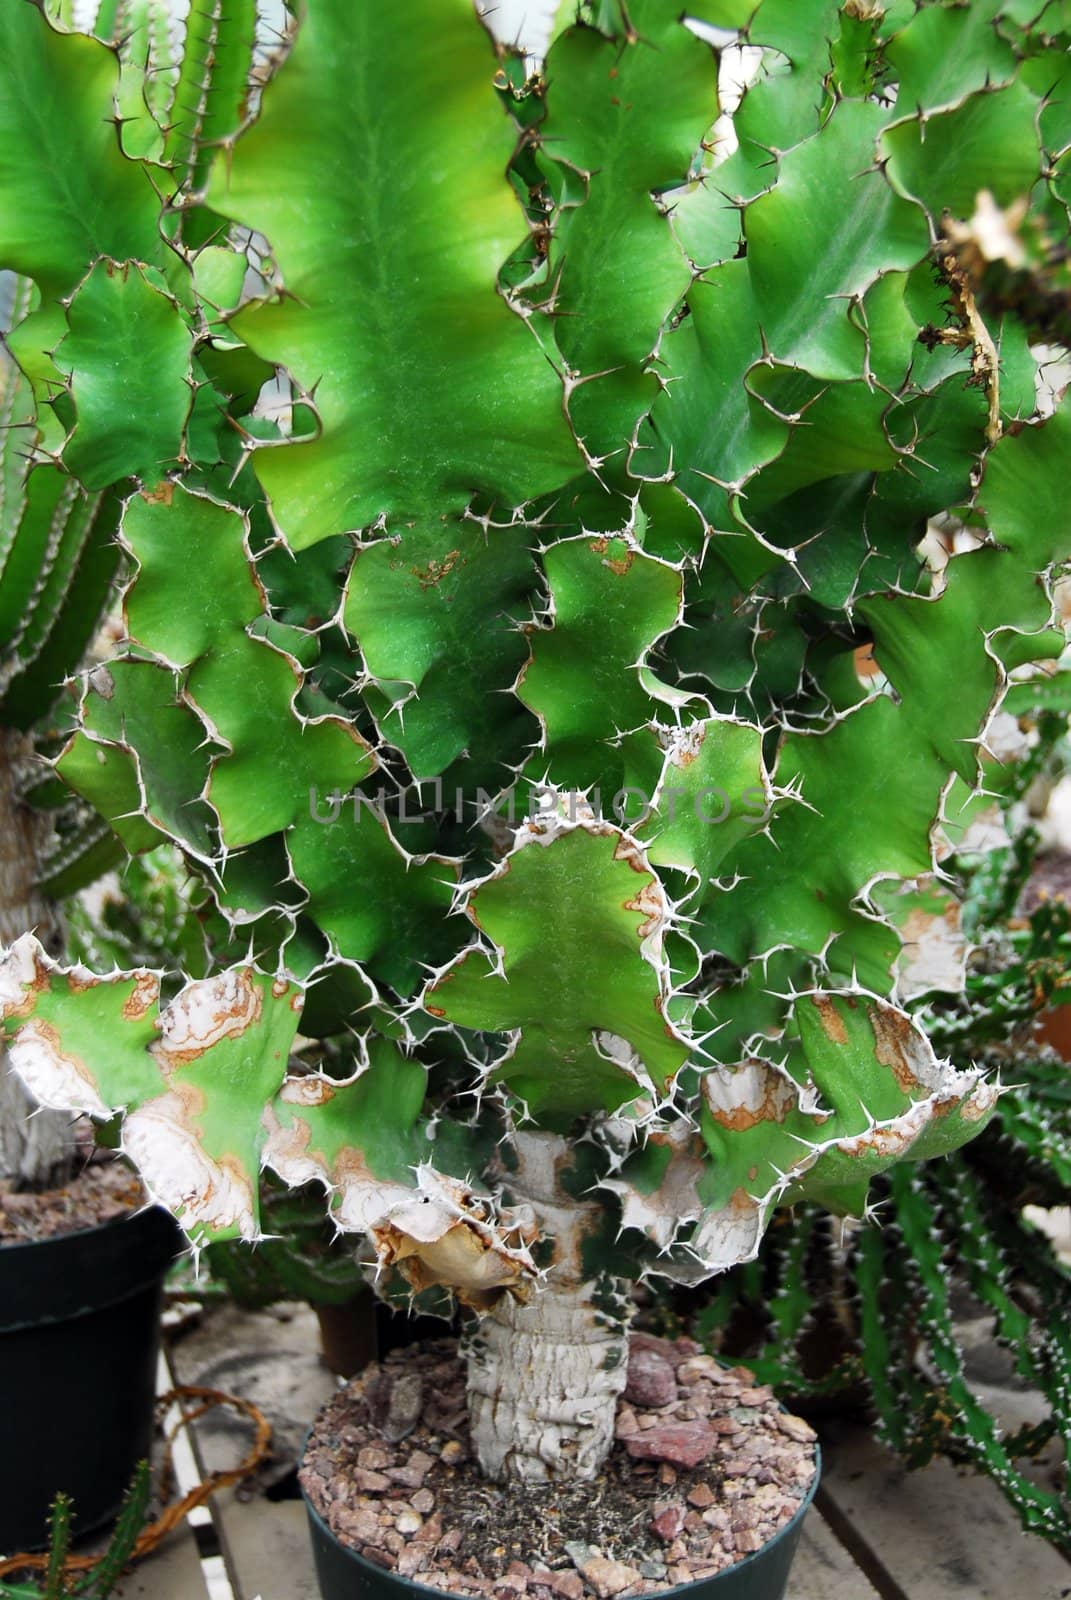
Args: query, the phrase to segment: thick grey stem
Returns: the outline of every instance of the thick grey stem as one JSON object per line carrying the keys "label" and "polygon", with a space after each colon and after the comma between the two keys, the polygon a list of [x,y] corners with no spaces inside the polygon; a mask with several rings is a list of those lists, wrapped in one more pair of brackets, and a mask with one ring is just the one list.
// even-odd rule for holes
{"label": "thick grey stem", "polygon": [[496,1480],[511,1478],[532,1482],[595,1477],[612,1444],[617,1401],[625,1382],[627,1362],[627,1326],[623,1316],[614,1317],[596,1302],[600,1291],[590,1282],[570,1289],[546,1286],[524,1305],[506,1295],[467,1339],[469,1416],[472,1439],[484,1475]]}
{"label": "thick grey stem", "polygon": [[40,1190],[62,1181],[66,1175],[73,1155],[73,1118],[69,1112],[40,1109],[10,1067],[6,1049],[0,1048],[0,1178],[6,1178],[17,1186]]}
{"label": "thick grey stem", "polygon": [[[36,887],[37,858],[48,830],[48,822],[23,804],[18,795],[18,777],[34,753],[30,739],[15,730],[0,728],[0,946],[7,945],[24,932],[34,931],[44,944],[56,951],[63,933],[57,908]],[[0,1177],[25,1187],[42,1188],[65,1178],[74,1152],[72,1120],[70,1113],[36,1109],[34,1101],[11,1071],[6,1051],[0,1046]]]}
{"label": "thick grey stem", "polygon": [[623,1281],[585,1276],[583,1242],[601,1213],[601,1207],[577,1201],[563,1190],[558,1177],[570,1151],[565,1141],[547,1134],[522,1134],[515,1139],[520,1168],[508,1179],[512,1198],[530,1205],[545,1237],[553,1240],[554,1258],[545,1278],[526,1303],[506,1296],[474,1326],[465,1340],[470,1427],[473,1445],[485,1476],[497,1480],[512,1478],[531,1483],[595,1476],[613,1443],[616,1403],[626,1381],[629,1300]]}

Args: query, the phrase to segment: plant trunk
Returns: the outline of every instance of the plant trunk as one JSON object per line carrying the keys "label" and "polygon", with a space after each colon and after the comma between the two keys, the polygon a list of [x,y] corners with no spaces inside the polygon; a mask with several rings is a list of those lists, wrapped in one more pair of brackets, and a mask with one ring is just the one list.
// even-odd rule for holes
{"label": "plant trunk", "polygon": [[591,1274],[583,1260],[585,1242],[605,1215],[602,1206],[579,1202],[562,1188],[561,1179],[570,1146],[552,1134],[517,1134],[518,1170],[508,1176],[509,1199],[529,1205],[554,1251],[551,1265],[527,1302],[506,1295],[469,1330],[464,1341],[471,1438],[484,1475],[495,1480],[513,1479],[531,1483],[594,1478],[613,1442],[616,1404],[626,1382],[628,1323],[631,1309],[625,1281]]}
{"label": "plant trunk", "polygon": [[[49,830],[49,822],[21,802],[18,791],[19,776],[34,756],[31,739],[16,730],[0,728],[0,946],[7,945],[24,932],[33,931],[50,952],[57,953],[62,943],[62,923],[56,906],[40,893],[36,885],[37,858]],[[39,1109],[10,1067],[6,1049],[0,1046],[0,1176],[21,1188],[43,1189],[63,1181],[69,1173],[74,1147],[71,1113]]]}

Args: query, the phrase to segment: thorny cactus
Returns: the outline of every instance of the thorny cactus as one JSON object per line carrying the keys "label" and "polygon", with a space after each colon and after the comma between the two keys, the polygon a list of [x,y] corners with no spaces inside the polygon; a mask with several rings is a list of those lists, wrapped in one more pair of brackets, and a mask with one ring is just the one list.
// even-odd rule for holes
{"label": "thorny cactus", "polygon": [[[1071,412],[1039,417],[1033,338],[1052,338],[1068,200],[1069,73],[1063,5],[774,0],[596,0],[563,17],[538,72],[493,41],[468,0],[304,0],[277,51],[256,61],[254,0],[193,0],[178,69],[152,51],[68,34],[31,0],[0,8],[0,261],[34,280],[40,302],[10,341],[38,396],[38,452],[92,490],[121,487],[127,642],[86,684],[80,723],[57,766],[135,852],[171,838],[208,882],[232,933],[228,969],[188,984],[160,1011],[156,974],[62,972],[27,938],[8,953],[1,994],[19,1071],[41,1101],[124,1118],[123,1146],[196,1242],[259,1233],[257,1169],[324,1185],[336,1226],[365,1237],[380,1274],[466,1303],[473,1435],[487,1472],[537,1479],[598,1469],[622,1382],[628,1280],[654,1272],[699,1280],[753,1255],[775,1208],[805,1198],[860,1215],[873,1177],[895,1161],[949,1152],[983,1127],[998,1083],[943,1061],[896,1001],[897,930],[877,891],[926,873],[950,783],[970,792],[1008,678],[1057,653],[1049,577],[1071,548],[1062,495],[1071,458]],[[933,518],[969,546],[938,572],[918,551]],[[719,115],[718,59],[755,68],[737,110]]]}
{"label": "thorny cactus", "polygon": [[[914,1467],[941,1453],[991,1475],[1030,1528],[1071,1551],[1071,1504],[1066,1473],[1071,1451],[1071,1276],[1029,1207],[1071,1206],[1068,1063],[1036,1037],[1035,1018],[1071,1003],[1071,909],[1064,898],[1037,898],[1038,835],[1024,800],[1066,763],[1071,672],[1054,677],[1012,687],[1003,710],[1026,714],[1020,757],[988,775],[1006,820],[1005,836],[974,824],[942,864],[949,877],[929,935],[914,921],[924,940],[945,929],[944,950],[965,964],[965,981],[952,993],[953,960],[929,961],[910,1007],[938,1045],[963,1066],[982,1061],[1010,1083],[984,1133],[941,1162],[891,1167],[871,1192],[882,1226],[847,1228],[814,1203],[778,1215],[755,1259],[721,1276],[691,1328],[754,1367],[758,1376],[801,1402],[841,1404],[866,1398],[880,1437]],[[1001,1415],[1001,1395],[980,1387],[961,1341],[965,1316],[976,1317],[1008,1352],[1017,1375],[1044,1404],[1034,1421],[1012,1429]]]}
{"label": "thorny cactus", "polygon": [[143,1460],[138,1466],[125,1496],[105,1551],[82,1577],[71,1578],[68,1569],[74,1507],[65,1492],[56,1493],[49,1522],[49,1544],[46,1556],[21,1562],[14,1558],[3,1564],[4,1570],[35,1566],[40,1568],[40,1580],[30,1579],[10,1583],[0,1580],[0,1600],[94,1600],[109,1600],[127,1568],[146,1520],[152,1493],[152,1475],[149,1463]]}

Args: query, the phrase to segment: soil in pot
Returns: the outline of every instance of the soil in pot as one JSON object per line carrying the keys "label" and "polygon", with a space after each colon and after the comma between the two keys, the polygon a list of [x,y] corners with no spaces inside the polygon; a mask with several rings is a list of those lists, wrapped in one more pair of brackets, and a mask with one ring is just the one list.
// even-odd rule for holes
{"label": "soil in pot", "polygon": [[101,1152],[82,1160],[70,1181],[59,1187],[43,1191],[17,1191],[9,1179],[0,1179],[0,1246],[39,1241],[97,1226],[127,1216],[146,1203],[146,1196],[138,1178],[125,1163]]}
{"label": "soil in pot", "polygon": [[395,1352],[360,1375],[319,1414],[307,1446],[300,1482],[311,1504],[339,1540],[375,1565],[431,1587],[463,1595],[536,1600],[623,1600],[710,1578],[764,1547],[793,1518],[807,1497],[816,1469],[814,1433],[807,1423],[785,1413],[745,1367],[725,1368],[689,1340],[668,1341],[641,1334],[632,1338],[628,1385],[618,1409],[616,1447],[596,1480],[557,1486],[501,1487],[485,1481],[469,1450],[463,1369],[454,1341],[443,1340]]}

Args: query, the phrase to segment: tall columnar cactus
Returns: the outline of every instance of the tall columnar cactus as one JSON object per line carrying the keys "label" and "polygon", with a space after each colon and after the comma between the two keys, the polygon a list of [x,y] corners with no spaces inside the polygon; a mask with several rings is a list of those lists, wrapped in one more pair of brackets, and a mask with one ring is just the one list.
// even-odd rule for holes
{"label": "tall columnar cactus", "polygon": [[[622,1381],[628,1279],[647,1272],[702,1278],[753,1255],[774,1208],[807,1197],[859,1215],[875,1173],[955,1148],[987,1121],[998,1084],[941,1060],[896,1000],[897,933],[877,890],[931,869],[932,834],[953,781],[969,794],[1009,677],[1058,652],[1048,581],[1071,547],[1063,494],[1071,453],[1071,412],[1036,415],[1034,338],[1067,223],[1068,70],[1062,5],[765,0],[598,0],[563,18],[537,75],[492,41],[468,0],[302,0],[284,56],[247,98],[255,29],[251,0],[193,0],[179,79],[129,104],[131,62],[15,0],[0,9],[0,259],[35,282],[41,302],[11,341],[38,401],[39,452],[90,490],[119,485],[127,641],[86,683],[80,724],[57,766],[134,852],[171,838],[204,875],[231,930],[233,965],[159,1003],[156,974],[63,972],[29,939],[8,952],[1,994],[19,1072],[42,1102],[124,1117],[124,1147],[194,1239],[258,1235],[257,1168],[323,1186],[337,1227],[364,1237],[381,1276],[474,1307],[468,1340],[474,1434],[487,1471],[533,1479],[597,1469]],[[718,117],[718,52],[745,43],[757,72],[732,118]],[[1030,293],[988,301],[991,265],[1020,241]],[[936,573],[918,551],[934,517],[971,547]]]}
{"label": "tall columnar cactus", "polygon": [[[34,406],[28,383],[7,352],[0,349],[0,938],[5,944],[33,929],[55,954],[63,938],[56,900],[119,858],[110,828],[70,800],[40,757],[59,748],[55,711],[66,676],[78,667],[111,593],[118,556],[115,535],[120,505],[115,495],[87,490],[54,463],[34,456]],[[27,1116],[34,1105],[0,1048],[0,1177],[17,1185],[44,1185],[62,1176],[71,1149],[70,1117],[61,1111]],[[36,300],[34,284],[9,272],[0,275],[0,329],[7,331],[24,319]]]}

